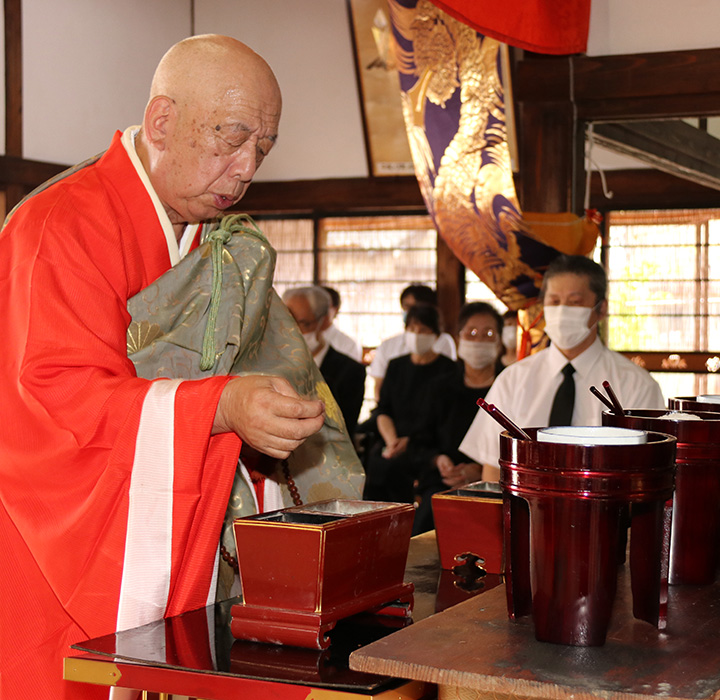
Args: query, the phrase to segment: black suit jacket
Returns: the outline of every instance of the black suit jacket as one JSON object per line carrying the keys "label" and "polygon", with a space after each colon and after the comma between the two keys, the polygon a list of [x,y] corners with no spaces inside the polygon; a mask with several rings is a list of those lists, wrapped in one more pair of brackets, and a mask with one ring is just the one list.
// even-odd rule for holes
{"label": "black suit jacket", "polygon": [[320,366],[320,370],[342,412],[349,434],[353,435],[355,431],[364,396],[366,372],[365,366],[346,355],[337,351],[330,346]]}

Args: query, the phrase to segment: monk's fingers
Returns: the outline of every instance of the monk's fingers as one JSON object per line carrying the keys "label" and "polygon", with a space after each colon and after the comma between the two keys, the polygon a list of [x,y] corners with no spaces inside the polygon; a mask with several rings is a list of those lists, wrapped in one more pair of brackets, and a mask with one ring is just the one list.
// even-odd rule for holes
{"label": "monk's fingers", "polygon": [[290,442],[287,442],[285,447],[278,441],[270,441],[266,443],[258,444],[255,448],[260,452],[276,459],[287,459],[297,446],[292,446]]}
{"label": "monk's fingers", "polygon": [[278,435],[267,432],[259,432],[247,436],[246,442],[260,452],[279,459],[285,459],[304,442],[307,437],[317,431],[308,432],[309,428],[306,428],[301,437],[294,438],[285,436],[288,434],[297,434],[297,431],[293,425],[287,431],[283,431],[285,435]]}
{"label": "monk's fingers", "polygon": [[299,419],[278,418],[277,416],[268,416],[263,419],[246,424],[240,431],[241,438],[251,446],[261,452],[277,458],[285,458],[309,437],[320,430],[324,421],[324,414],[313,418]]}
{"label": "monk's fingers", "polygon": [[[229,431],[235,432],[253,447],[263,444],[272,436],[293,441],[303,440],[320,429],[324,421],[324,404],[320,401],[300,398],[285,381],[278,377],[248,376],[235,378],[226,385],[219,402],[213,427],[213,433]],[[287,392],[282,394],[277,387]]]}
{"label": "monk's fingers", "polygon": [[312,417],[296,419],[279,417],[268,427],[268,431],[279,438],[302,442],[307,438],[316,433],[321,429],[324,423],[324,412]]}
{"label": "monk's fingers", "polygon": [[273,414],[279,418],[292,419],[296,420],[315,419],[324,415],[324,405],[322,401],[306,399],[284,395],[279,393],[275,393],[267,398],[269,403],[268,408]]}

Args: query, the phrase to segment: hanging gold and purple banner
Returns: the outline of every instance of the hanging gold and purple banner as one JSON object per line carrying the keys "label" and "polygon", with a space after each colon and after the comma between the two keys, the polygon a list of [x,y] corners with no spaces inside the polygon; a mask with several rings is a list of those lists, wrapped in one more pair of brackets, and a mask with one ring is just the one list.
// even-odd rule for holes
{"label": "hanging gold and purple banner", "polygon": [[437,229],[458,258],[482,280],[505,305],[512,309],[530,309],[536,302],[543,273],[550,261],[561,252],[587,254],[597,236],[597,226],[571,214],[522,216],[513,181],[507,137],[502,68],[502,44],[449,16],[427,0],[389,0],[405,121],[417,177],[427,207]]}

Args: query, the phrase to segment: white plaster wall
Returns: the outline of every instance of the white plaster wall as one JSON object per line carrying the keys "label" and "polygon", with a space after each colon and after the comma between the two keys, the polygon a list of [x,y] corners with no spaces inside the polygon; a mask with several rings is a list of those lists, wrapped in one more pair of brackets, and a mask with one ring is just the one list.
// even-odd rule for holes
{"label": "white plaster wall", "polygon": [[592,0],[587,55],[609,55],[709,48],[720,47],[720,2],[716,0]]}
{"label": "white plaster wall", "polygon": [[24,154],[26,158],[66,164],[75,163],[106,148],[115,130],[141,121],[155,65],[168,47],[191,32],[190,0],[23,0],[23,50]]}
{"label": "white plaster wall", "polygon": [[[154,66],[167,48],[191,32],[191,0],[23,0],[24,106],[24,156],[29,158],[71,165],[105,148],[114,130],[140,120]],[[258,179],[279,180],[365,176],[367,169],[345,0],[195,0],[195,32],[226,32],[244,40],[265,56],[274,68],[283,89],[285,103],[279,143],[258,174]],[[716,47],[720,38],[720,2],[716,0],[593,0],[588,52],[594,55]],[[4,136],[4,104],[3,35],[0,31],[0,136]],[[0,152],[4,152],[4,138],[0,138]]]}
{"label": "white plaster wall", "polygon": [[284,0],[196,0],[196,33],[215,32],[229,34],[246,43],[263,56],[273,68],[283,93],[283,111],[278,142],[258,173],[257,180],[284,180],[352,177],[365,177],[368,173],[350,30],[345,0],[304,0],[300,2]]}

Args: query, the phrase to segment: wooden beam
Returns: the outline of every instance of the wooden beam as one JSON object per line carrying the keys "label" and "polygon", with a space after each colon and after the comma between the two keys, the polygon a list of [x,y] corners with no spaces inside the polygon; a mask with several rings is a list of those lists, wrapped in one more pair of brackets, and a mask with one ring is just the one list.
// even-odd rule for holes
{"label": "wooden beam", "polygon": [[596,172],[592,173],[590,206],[603,211],[614,210],[625,210],[703,208],[712,208],[720,206],[720,196],[718,191],[687,180],[681,179],[660,170],[649,169],[615,170],[604,171],[608,188],[613,194],[612,199],[607,199],[603,193],[600,175]]}
{"label": "wooden beam", "polygon": [[4,31],[5,53],[5,151],[7,155],[16,156],[22,156],[22,43],[21,0],[4,0]]}
{"label": "wooden beam", "polygon": [[407,176],[392,177],[328,179],[282,182],[254,182],[236,209],[253,214],[265,214],[282,212],[286,214],[325,214],[375,211],[380,212],[427,212],[416,178]]}
{"label": "wooden beam", "polygon": [[[5,151],[8,156],[22,157],[23,144],[22,117],[22,39],[21,0],[4,0],[5,86]],[[6,187],[6,208],[8,212],[24,195],[21,186],[11,184]]]}
{"label": "wooden beam", "polygon": [[68,166],[24,159],[8,155],[0,157],[0,184],[8,186],[15,185],[27,191],[31,190],[52,177],[65,170]]}
{"label": "wooden beam", "polygon": [[602,123],[594,125],[593,132],[594,142],[616,152],[633,157],[647,163],[657,169],[715,189],[720,189],[720,140],[682,121],[669,120],[646,122]]}
{"label": "wooden beam", "polygon": [[556,57],[532,55],[517,63],[513,88],[518,102],[550,102],[569,99],[575,103],[578,119],[592,121],[709,116],[720,114],[720,49],[697,50],[591,57],[586,56]]}
{"label": "wooden beam", "polygon": [[714,373],[715,369],[710,369],[715,366],[718,360],[718,353],[711,352],[683,351],[674,352],[670,351],[642,351],[634,352],[622,351],[621,354],[648,371],[655,372],[690,372],[704,374]]}
{"label": "wooden beam", "polygon": [[[330,180],[285,182],[255,182],[236,209],[253,215],[268,214],[282,216],[322,214],[361,211],[422,212],[426,212],[416,181],[412,178],[378,178],[381,182],[372,187],[359,178]],[[654,169],[604,171],[608,185],[615,195],[611,201],[603,196],[599,173],[593,173],[591,183],[591,206],[598,209],[707,208],[720,206],[718,191]],[[67,166],[0,155],[0,186],[18,184],[25,193],[64,170]]]}

